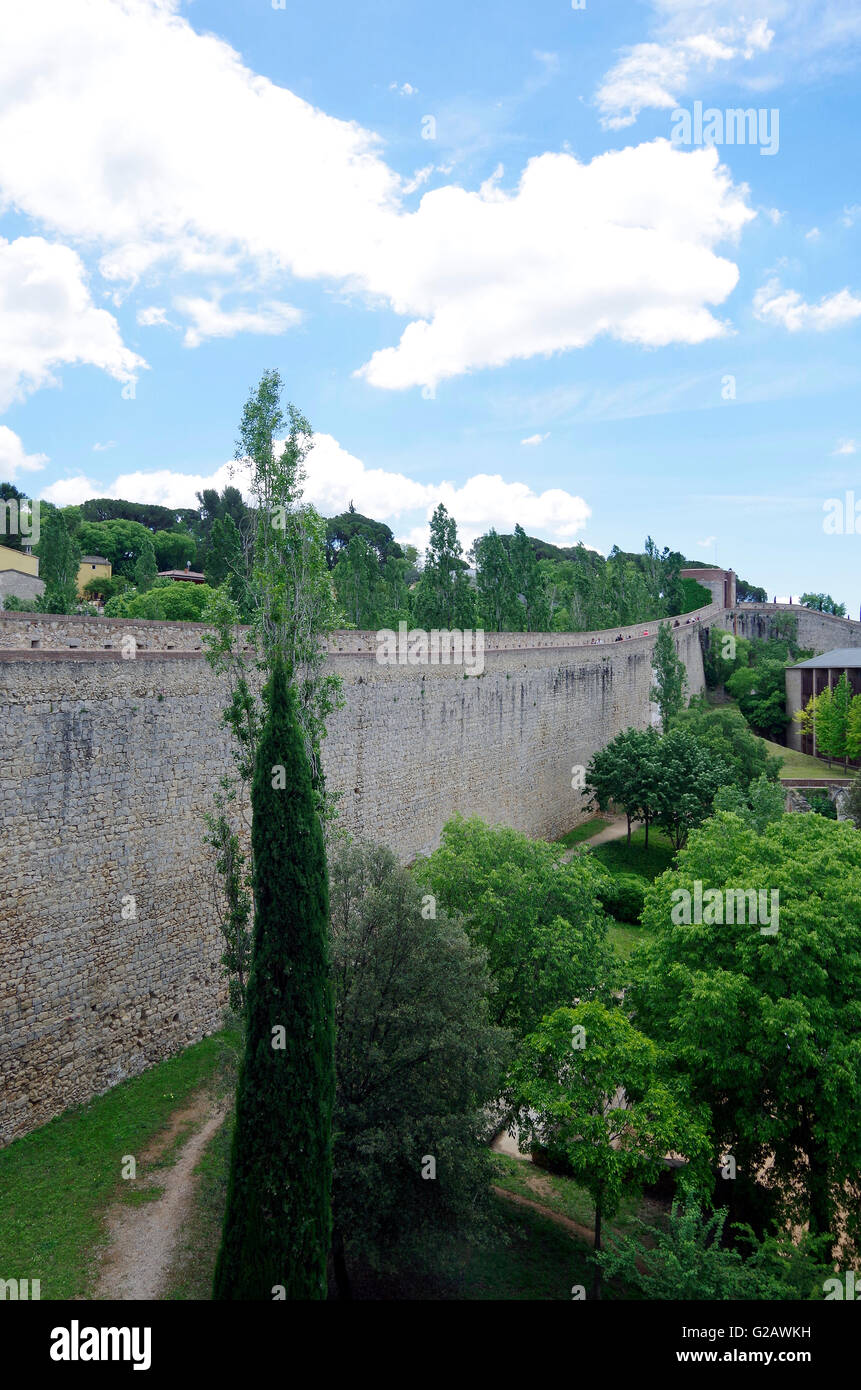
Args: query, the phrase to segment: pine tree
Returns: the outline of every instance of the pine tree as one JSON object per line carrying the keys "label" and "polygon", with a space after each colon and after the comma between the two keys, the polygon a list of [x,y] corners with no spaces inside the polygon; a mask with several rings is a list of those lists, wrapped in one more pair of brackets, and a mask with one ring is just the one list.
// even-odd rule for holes
{"label": "pine tree", "polygon": [[287,1299],[325,1299],[332,1169],[331,1121],[334,1091],[333,1012],[329,973],[327,869],[323,833],[315,807],[307,755],[284,665],[276,661],[269,684],[267,718],[258,746],[252,793],[255,924],[253,956],[247,995],[247,1040],[238,1086],[236,1116],[222,1243],[215,1271],[214,1298],[222,1300],[269,1300],[283,1293]]}

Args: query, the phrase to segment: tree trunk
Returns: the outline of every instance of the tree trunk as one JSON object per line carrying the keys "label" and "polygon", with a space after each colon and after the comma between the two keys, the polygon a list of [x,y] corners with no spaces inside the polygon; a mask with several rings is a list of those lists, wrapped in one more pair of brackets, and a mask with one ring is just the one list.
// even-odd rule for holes
{"label": "tree trunk", "polygon": [[631,838],[631,817],[630,812],[626,812],[627,822],[627,844],[630,848]]}
{"label": "tree trunk", "polygon": [[645,848],[648,849],[649,825],[649,816],[650,815],[646,814],[645,819]]}
{"label": "tree trunk", "polygon": [[[595,1209],[594,1246],[594,1251],[596,1255],[601,1249],[602,1202],[599,1195]],[[592,1297],[595,1301],[601,1299],[601,1271],[596,1259],[594,1266]]]}
{"label": "tree trunk", "polygon": [[343,1237],[339,1228],[335,1225],[332,1236],[332,1255],[334,1276],[339,1300],[352,1300],[352,1290],[346,1261]]}

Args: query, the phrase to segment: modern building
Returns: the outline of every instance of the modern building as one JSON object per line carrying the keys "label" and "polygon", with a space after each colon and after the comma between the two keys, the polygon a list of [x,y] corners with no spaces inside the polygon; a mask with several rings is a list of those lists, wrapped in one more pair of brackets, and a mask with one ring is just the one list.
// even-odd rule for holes
{"label": "modern building", "polygon": [[681,577],[695,580],[711,592],[712,601],[729,609],[736,605],[736,574],[732,569],[726,570],[716,567],[697,567],[693,566],[680,570]]}
{"label": "modern building", "polygon": [[78,570],[77,581],[78,598],[84,597],[84,587],[87,583],[96,578],[112,578],[112,564],[107,558],[96,555],[86,555],[81,557]]}
{"label": "modern building", "polygon": [[35,601],[44,591],[44,582],[38,578],[39,562],[38,558],[27,551],[17,549],[0,544],[0,607],[7,596],[12,596],[26,602]]}
{"label": "modern building", "polygon": [[802,735],[801,725],[792,718],[800,710],[806,707],[811,697],[820,694],[825,688],[836,685],[845,671],[853,695],[861,693],[861,648],[838,648],[788,667],[785,674],[786,696],[786,709],[791,721],[787,729],[787,746],[808,754],[816,754],[815,741],[813,735]]}

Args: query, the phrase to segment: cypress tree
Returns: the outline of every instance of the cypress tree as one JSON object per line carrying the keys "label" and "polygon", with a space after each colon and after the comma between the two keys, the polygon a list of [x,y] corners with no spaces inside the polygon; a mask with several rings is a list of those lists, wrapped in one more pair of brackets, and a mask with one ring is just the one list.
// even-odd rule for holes
{"label": "cypress tree", "polygon": [[224,1300],[272,1300],[282,1285],[287,1299],[325,1299],[329,1239],[332,1160],[331,1121],[334,1089],[333,1014],[329,969],[327,868],[323,833],[313,800],[310,771],[292,689],[280,660],[273,669],[267,694],[267,717],[258,747],[252,789],[255,923],[253,956],[248,985],[246,1046],[238,1084],[235,1128],[222,1241],[215,1272],[214,1298]]}

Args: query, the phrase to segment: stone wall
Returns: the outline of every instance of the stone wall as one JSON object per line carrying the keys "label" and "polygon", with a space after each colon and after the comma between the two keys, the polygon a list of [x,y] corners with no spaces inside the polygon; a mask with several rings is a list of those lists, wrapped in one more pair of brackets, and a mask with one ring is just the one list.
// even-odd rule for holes
{"label": "stone wall", "polygon": [[[203,815],[230,757],[227,736],[219,721],[226,695],[199,650],[200,625],[138,623],[3,614],[0,686],[5,736],[0,754],[3,895],[0,919],[0,1142],[7,1142],[216,1029],[224,1001],[211,855],[203,843]],[[328,662],[343,679],[345,704],[331,719],[324,749],[325,771],[347,830],[389,843],[404,862],[435,847],[445,821],[456,811],[515,827],[533,836],[559,836],[587,815],[582,794],[571,787],[572,771],[627,725],[645,726],[656,716],[649,700],[654,625],[620,643],[605,635],[488,634],[483,675],[465,676],[463,668],[378,665],[373,633],[335,634]],[[682,622],[674,634],[694,693],[704,686],[698,622]],[[117,647],[128,631],[148,642],[126,661]]]}

